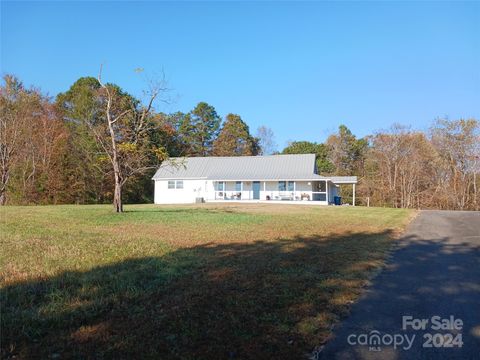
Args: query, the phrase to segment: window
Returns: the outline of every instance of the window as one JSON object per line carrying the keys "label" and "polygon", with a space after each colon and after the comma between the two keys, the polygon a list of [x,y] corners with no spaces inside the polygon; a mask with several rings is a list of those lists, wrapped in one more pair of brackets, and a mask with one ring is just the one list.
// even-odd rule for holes
{"label": "window", "polygon": [[288,191],[294,191],[294,183],[293,181],[289,181],[288,184]]}
{"label": "window", "polygon": [[313,196],[312,200],[317,201],[326,201],[326,194],[324,193],[314,193]]}
{"label": "window", "polygon": [[286,191],[286,181],[279,181],[278,184],[278,190],[281,191]]}
{"label": "window", "polygon": [[240,181],[236,181],[235,186],[235,191],[242,191],[242,182]]}
{"label": "window", "polygon": [[217,184],[216,182],[217,186],[216,190],[219,191],[224,191],[225,185],[224,187],[224,182],[217,182]]}
{"label": "window", "polygon": [[326,181],[319,181],[315,183],[315,190],[313,191],[320,192],[326,192]]}
{"label": "window", "polygon": [[169,180],[168,183],[168,189],[183,189],[183,180]]}

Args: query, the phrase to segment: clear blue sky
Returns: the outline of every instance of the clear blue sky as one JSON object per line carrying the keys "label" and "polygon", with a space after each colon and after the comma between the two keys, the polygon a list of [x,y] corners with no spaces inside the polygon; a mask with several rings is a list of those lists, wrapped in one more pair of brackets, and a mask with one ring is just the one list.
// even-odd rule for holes
{"label": "clear blue sky", "polygon": [[247,2],[176,2],[1,2],[1,69],[3,73],[14,73],[28,85],[33,84],[52,95],[65,90],[80,76],[96,76],[101,63],[105,64],[104,79],[118,84],[138,97],[144,84],[133,69],[141,67],[152,76],[165,70],[175,103],[158,108],[163,111],[189,111],[199,100],[213,104],[222,116],[230,112],[239,113],[254,133],[259,125],[265,124],[273,129],[280,148],[289,140],[322,141],[343,122],[359,137],[398,122],[425,130],[435,117],[480,117],[480,2]]}

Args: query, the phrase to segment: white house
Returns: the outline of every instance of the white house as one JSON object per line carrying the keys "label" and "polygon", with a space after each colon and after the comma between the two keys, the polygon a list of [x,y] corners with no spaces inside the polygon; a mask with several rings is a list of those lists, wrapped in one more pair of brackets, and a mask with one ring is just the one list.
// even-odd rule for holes
{"label": "white house", "polygon": [[353,184],[353,206],[355,202],[355,186],[358,177],[325,177],[317,174],[314,154],[291,155],[252,156],[230,157],[206,157],[172,158],[161,166],[153,177],[155,183],[154,204],[165,204],[224,201],[287,202],[298,202],[327,205],[334,203],[334,196],[337,196],[339,184]]}

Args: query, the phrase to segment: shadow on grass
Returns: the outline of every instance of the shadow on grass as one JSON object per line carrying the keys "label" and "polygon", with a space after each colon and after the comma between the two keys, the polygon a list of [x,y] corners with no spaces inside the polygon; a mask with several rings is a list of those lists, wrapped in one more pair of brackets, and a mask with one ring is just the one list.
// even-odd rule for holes
{"label": "shadow on grass", "polygon": [[347,314],[350,304],[357,298],[371,271],[379,266],[389,246],[391,234],[387,231],[378,233],[353,233],[329,237],[300,237],[282,240],[227,244],[209,244],[177,250],[161,257],[136,258],[95,268],[85,272],[68,271],[49,278],[11,284],[1,290],[2,306],[1,335],[2,357],[37,358],[59,357],[94,358],[180,358],[184,359],[265,358],[288,359],[301,357],[327,338],[334,322]]}

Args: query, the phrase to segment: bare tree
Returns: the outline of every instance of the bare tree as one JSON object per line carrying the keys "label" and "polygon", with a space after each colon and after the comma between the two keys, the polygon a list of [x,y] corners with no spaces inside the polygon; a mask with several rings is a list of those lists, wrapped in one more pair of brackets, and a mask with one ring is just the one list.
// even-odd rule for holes
{"label": "bare tree", "polygon": [[257,137],[260,148],[260,151],[261,155],[268,155],[272,154],[276,151],[277,147],[277,143],[276,145],[275,140],[274,134],[272,129],[262,125],[257,129],[257,133],[256,137]]}
{"label": "bare tree", "polygon": [[120,88],[102,81],[102,68],[97,79],[100,85],[100,99],[104,106],[104,122],[100,124],[86,122],[103,149],[112,168],[114,181],[113,205],[116,212],[123,212],[122,193],[122,188],[130,177],[142,174],[158,165],[158,163],[168,157],[164,147],[155,147],[149,140],[149,133],[152,129],[153,123],[150,118],[154,103],[162,93],[166,92],[165,82],[150,82],[149,90],[145,93],[147,98],[146,105],[141,104],[129,95],[122,92]]}
{"label": "bare tree", "polygon": [[425,195],[433,185],[433,177],[436,161],[436,152],[422,132],[414,132],[400,125],[395,125],[388,131],[379,132],[371,138],[371,148],[368,154],[368,161],[367,168],[374,170],[368,173],[365,182],[372,182],[376,185],[368,187],[373,190],[374,202],[380,205],[388,205],[393,207],[412,208],[426,203]]}
{"label": "bare tree", "polygon": [[473,119],[465,120],[463,119],[452,121],[445,119],[439,119],[432,127],[430,131],[431,139],[433,145],[441,156],[442,161],[440,183],[442,188],[440,192],[446,196],[446,208],[460,209],[477,208],[477,185],[478,163],[480,156],[480,148],[478,144],[480,143],[480,131],[479,122]]}

